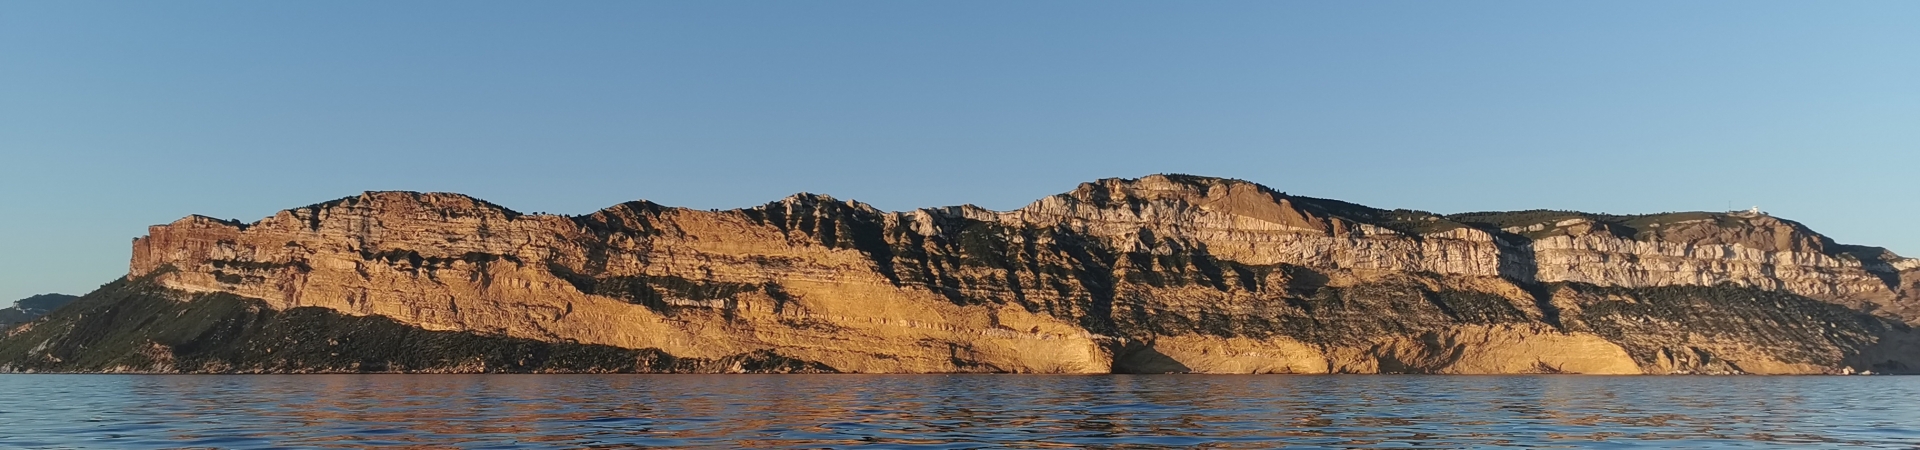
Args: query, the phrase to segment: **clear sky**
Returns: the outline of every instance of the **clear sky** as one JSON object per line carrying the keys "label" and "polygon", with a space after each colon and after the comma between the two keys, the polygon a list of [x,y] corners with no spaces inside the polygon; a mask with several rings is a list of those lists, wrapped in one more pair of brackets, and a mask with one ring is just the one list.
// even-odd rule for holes
{"label": "clear sky", "polygon": [[1174,172],[1250,179],[1290,193],[1435,212],[1547,208],[1625,213],[1760,207],[1849,242],[1920,253],[1920,2],[760,2],[249,2],[0,2],[0,304],[40,292],[82,293],[125,273],[131,237],[190,213],[253,221],[283,209],[375,190],[460,191],[526,212],[584,213],[633,198],[698,208],[746,208],[804,190],[897,210],[966,203],[1007,210],[1094,179]]}

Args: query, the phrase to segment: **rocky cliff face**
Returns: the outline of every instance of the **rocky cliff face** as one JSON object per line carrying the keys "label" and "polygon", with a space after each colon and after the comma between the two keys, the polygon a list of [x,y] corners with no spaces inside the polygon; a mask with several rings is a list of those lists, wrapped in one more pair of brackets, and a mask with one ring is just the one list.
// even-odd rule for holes
{"label": "rocky cliff face", "polygon": [[[744,210],[702,211],[631,202],[582,216],[525,215],[459,194],[377,192],[285,211],[250,225],[195,216],[157,227],[135,242],[130,280],[101,298],[165,297],[182,307],[226,295],[265,310],[375,319],[422,332],[591,348],[607,359],[585,366],[486,366],[514,370],[935,372],[1506,373],[1777,373],[1904,372],[1920,367],[1920,342],[1908,326],[1920,315],[1920,263],[1874,248],[1839,245],[1793,222],[1758,214],[1683,214],[1616,216],[1546,211],[1441,215],[1286,195],[1249,182],[1158,174],[1135,180],[1105,179],[1006,213],[967,206],[884,213],[861,203],[805,194]],[[113,365],[65,364],[90,352],[61,346],[86,317],[100,318],[117,303],[104,300],[0,339],[0,366],[12,370],[275,371],[265,356],[206,356],[200,338],[128,335]],[[463,370],[459,364],[397,363],[392,355],[361,350],[293,364],[306,370]]]}

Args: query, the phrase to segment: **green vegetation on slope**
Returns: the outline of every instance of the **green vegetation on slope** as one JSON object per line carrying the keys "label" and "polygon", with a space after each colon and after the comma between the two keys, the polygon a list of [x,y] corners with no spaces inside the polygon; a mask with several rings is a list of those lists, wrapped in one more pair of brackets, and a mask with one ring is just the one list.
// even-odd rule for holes
{"label": "green vegetation on slope", "polygon": [[1577,219],[1597,224],[1602,228],[1622,238],[1644,240],[1658,238],[1659,227],[1685,223],[1710,222],[1716,227],[1733,230],[1749,227],[1749,223],[1728,214],[1703,212],[1678,212],[1636,215],[1620,215],[1554,210],[1527,210],[1523,211],[1477,212],[1453,214],[1445,217],[1450,220],[1489,229],[1525,228],[1537,226],[1541,229],[1520,231],[1516,233],[1531,238],[1539,238],[1565,233],[1556,223]]}
{"label": "green vegetation on slope", "polygon": [[18,301],[11,307],[0,309],[0,333],[17,326],[26,323],[43,316],[79,298],[75,296],[62,294],[39,294]]}

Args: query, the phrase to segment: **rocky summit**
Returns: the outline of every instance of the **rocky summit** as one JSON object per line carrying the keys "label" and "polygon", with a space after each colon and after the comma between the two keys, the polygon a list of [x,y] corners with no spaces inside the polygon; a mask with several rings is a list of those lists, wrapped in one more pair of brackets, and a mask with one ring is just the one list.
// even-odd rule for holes
{"label": "rocky summit", "polygon": [[1290,195],[1251,182],[1181,175],[1099,180],[1004,213],[966,205],[890,213],[853,201],[806,193],[747,209],[708,212],[633,201],[581,216],[523,214],[469,196],[442,193],[376,192],[283,211],[251,224],[192,215],[135,239],[129,275],[0,338],[0,370],[18,372],[340,372],[1363,373],[1811,374],[1920,372],[1920,262],[1878,248],[1841,245],[1795,222],[1759,213],[1678,213],[1626,216],[1554,211],[1435,214]]}

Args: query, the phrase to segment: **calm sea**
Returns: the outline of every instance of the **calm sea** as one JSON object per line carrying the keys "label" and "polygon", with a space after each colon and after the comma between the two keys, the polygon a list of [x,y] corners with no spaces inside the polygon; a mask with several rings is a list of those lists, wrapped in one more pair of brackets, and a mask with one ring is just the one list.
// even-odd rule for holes
{"label": "calm sea", "polygon": [[673,446],[680,447],[1188,447],[1401,448],[1405,447],[1904,448],[1920,447],[1920,377],[1321,376],[725,375],[421,375],[168,376],[0,375],[0,448],[227,448],[404,446],[484,448]]}

